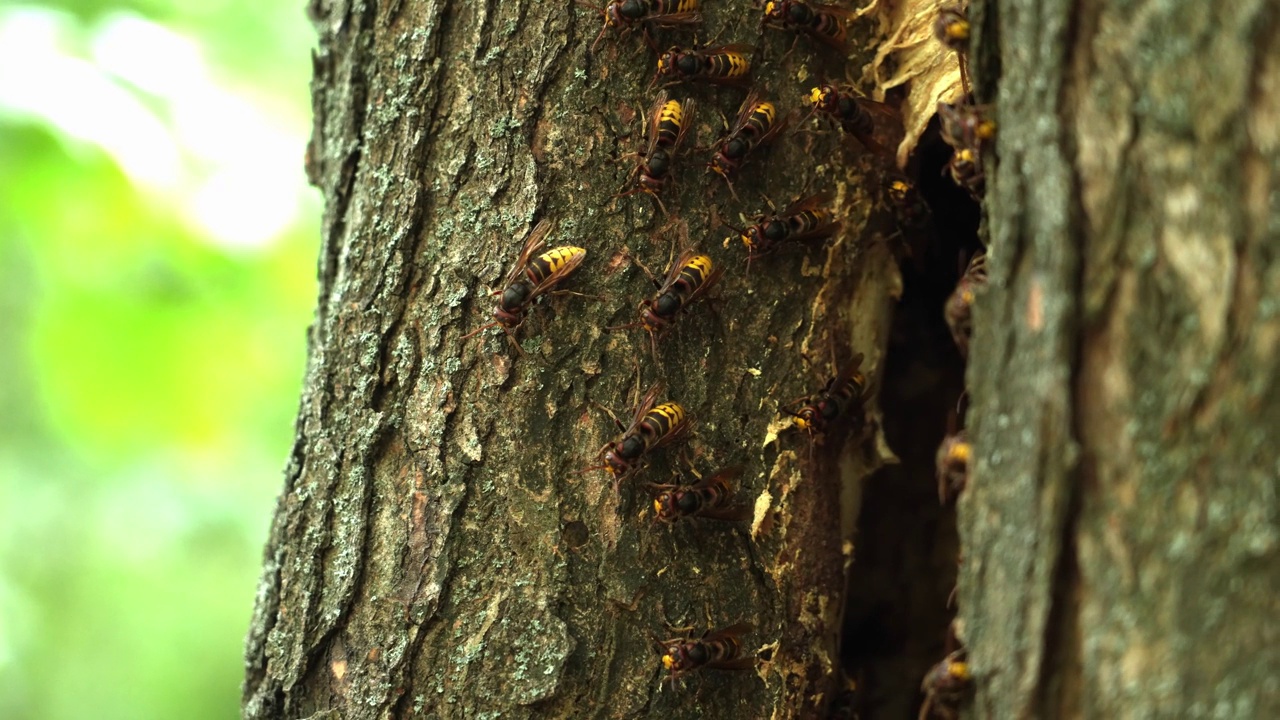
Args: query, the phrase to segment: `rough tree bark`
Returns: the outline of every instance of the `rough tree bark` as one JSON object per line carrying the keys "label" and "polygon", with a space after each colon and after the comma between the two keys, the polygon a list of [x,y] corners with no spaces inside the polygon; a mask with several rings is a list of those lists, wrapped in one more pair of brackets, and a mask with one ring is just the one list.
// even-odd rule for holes
{"label": "rough tree bark", "polygon": [[[642,195],[610,202],[630,167],[612,160],[637,147],[653,59],[636,36],[605,40],[595,58],[586,54],[601,18],[570,3],[313,0],[310,11],[320,35],[313,88],[316,117],[308,170],[326,197],[318,306],[295,444],[272,530],[248,645],[244,708],[246,717],[815,717],[838,689],[837,642],[860,480],[889,457],[875,427],[861,434],[844,425],[811,455],[807,438],[778,422],[778,404],[814,391],[857,351],[867,355],[864,371],[876,378],[900,281],[890,247],[894,228],[858,158],[833,132],[791,136],[747,166],[735,200],[702,173],[707,151],[693,152],[668,203],[688,225],[689,237],[728,267],[715,305],[686,314],[652,359],[643,333],[603,330],[633,319],[637,301],[653,290],[620,253],[624,247],[659,272],[678,233],[650,237],[661,222]],[[702,472],[743,462],[742,497],[769,510],[759,532],[711,523],[669,531],[652,526],[642,481],[666,481],[677,453],[669,452],[616,496],[603,472],[582,472],[617,431],[593,402],[627,416],[636,393],[659,379],[699,419],[688,455]],[[519,331],[527,357],[519,357],[496,330],[463,343],[459,338],[490,318],[492,297],[530,227],[543,216],[560,222],[550,244],[579,244],[589,257],[568,287],[604,298],[548,297]],[[715,221],[761,210],[761,193],[784,205],[807,191],[831,189],[845,229],[826,245],[789,249],[747,270],[742,248]],[[709,3],[705,37],[762,44],[757,83],[794,109],[815,77],[844,78],[846,67],[804,42],[783,61],[791,37],[757,32],[757,11]],[[761,660],[757,672],[702,672],[677,689],[665,688],[650,640],[667,622],[701,628],[751,621],[745,644]],[[699,87],[672,91],[699,100],[698,140],[708,145],[744,96],[742,90]]]}
{"label": "rough tree bark", "polygon": [[[777,420],[778,404],[809,392],[855,351],[878,377],[899,280],[885,237],[893,232],[859,155],[823,134],[791,137],[747,169],[737,202],[691,167],[669,199],[695,241],[728,267],[717,306],[690,313],[652,361],[644,336],[602,330],[629,320],[649,287],[620,249],[660,270],[672,239],[641,197],[610,203],[629,166],[612,160],[636,147],[652,60],[632,37],[585,54],[600,19],[584,9],[511,3],[316,3],[316,124],[308,167],[327,198],[318,308],[294,452],[272,532],[247,652],[246,717],[591,716],[813,717],[837,691],[837,637],[863,479],[889,456],[878,433],[839,432],[816,450]],[[1274,717],[1279,709],[1277,455],[1268,438],[1280,424],[1276,371],[1279,214],[1273,201],[1280,164],[1280,19],[1271,3],[978,2],[973,74],[981,99],[995,101],[1002,134],[987,177],[991,286],[979,299],[968,379],[974,472],[961,504],[960,630],[978,677],[972,712],[980,717]],[[615,431],[594,402],[626,415],[635,393],[658,379],[700,419],[690,454],[701,471],[743,462],[743,498],[766,498],[771,520],[755,536],[744,527],[650,528],[642,480],[662,481],[677,463],[667,456],[616,496],[600,472],[581,473]],[[584,245],[590,256],[572,286],[605,299],[550,298],[521,329],[523,359],[500,337],[459,341],[488,316],[490,297],[528,229],[541,216],[560,220],[552,241]],[[832,189],[847,227],[828,246],[794,250],[744,272],[740,248],[720,245],[719,217],[736,223],[762,192],[782,204],[808,190]],[[702,628],[752,621],[747,645],[762,660],[757,673],[708,673],[666,690],[649,639],[668,622]],[[744,8],[709,8],[707,34],[762,44],[757,83],[794,108],[812,78],[847,76],[840,62],[804,47],[783,59],[790,38],[759,34]],[[697,88],[699,140],[709,144],[743,93]],[[911,437],[911,418],[899,418],[899,437]]]}
{"label": "rough tree bark", "polygon": [[972,716],[993,718],[1122,717],[1254,718],[1280,715],[1280,577],[1275,430],[1280,427],[1277,344],[1280,334],[1280,212],[1275,201],[1280,174],[1280,12],[1266,0],[1233,3],[1066,0],[1005,2],[975,4],[978,91],[996,104],[1000,129],[998,160],[988,168],[991,287],[975,308],[976,329],[968,375],[976,466],[959,512],[964,561],[960,578],[961,628],[978,681]]}

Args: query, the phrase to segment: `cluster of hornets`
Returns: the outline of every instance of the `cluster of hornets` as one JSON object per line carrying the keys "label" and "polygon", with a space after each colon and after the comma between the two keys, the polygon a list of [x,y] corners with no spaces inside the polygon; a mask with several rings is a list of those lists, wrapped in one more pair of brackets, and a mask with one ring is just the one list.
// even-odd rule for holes
{"label": "cluster of hornets", "polygon": [[[749,87],[755,47],[741,44],[659,48],[653,40],[656,31],[701,25],[700,0],[613,0],[600,7],[575,0],[601,17],[604,23],[591,51],[610,35],[639,33],[658,58],[650,88],[661,85],[646,115],[646,147],[630,155],[637,159],[625,188],[614,197],[647,194],[666,216],[662,195],[683,155],[695,112],[694,101],[671,98],[665,88],[689,81]],[[555,289],[583,263],[587,250],[572,245],[545,249],[554,224],[542,219],[529,234],[500,291],[492,322],[465,336],[464,340],[494,326],[500,327],[523,357],[515,332],[536,300]],[[678,401],[660,399],[664,388],[660,382],[643,394],[626,425],[605,408],[622,433],[598,452],[599,463],[586,471],[604,470],[612,479],[614,490],[645,466],[651,453],[685,438],[694,419]],[[642,328],[648,335],[656,359],[658,342],[680,315],[718,283],[725,269],[706,254],[687,246],[671,264],[661,281],[636,261],[659,289],[651,298],[640,302],[638,321],[608,329]],[[842,226],[829,208],[830,194],[820,193],[795,201],[783,211],[757,215],[750,227],[733,229],[747,251],[747,265],[787,244],[826,240]],[[668,524],[695,517],[739,523],[751,517],[752,507],[734,501],[734,486],[744,467],[732,465],[687,484],[651,484],[655,518]],[[652,640],[673,687],[684,676],[703,669],[750,669],[757,660],[745,651],[742,640],[754,627],[742,622],[694,635]],[[781,117],[776,105],[751,88],[727,133],[716,142],[706,167],[723,179],[736,199],[733,180],[746,161],[793,122],[797,113]],[[851,88],[823,83],[808,92],[809,116],[823,116],[874,154],[888,161],[893,157],[878,127],[902,121],[892,106],[870,100]],[[863,403],[868,390],[859,352],[821,390],[780,409],[814,440],[836,422],[864,423]],[[983,191],[981,152],[995,139],[995,126],[985,106],[938,104],[942,135],[955,150],[946,172],[978,199]],[[806,36],[847,55],[847,24],[855,12],[838,6],[788,0],[767,0],[761,4],[761,26]],[[955,650],[925,674],[920,718],[954,718],[972,683],[962,650]],[[943,311],[961,353],[967,356],[973,298],[986,279],[984,256],[974,256]],[[947,504],[964,488],[971,449],[963,431],[953,427],[937,454],[939,500]],[[935,37],[957,53],[968,96],[965,59],[970,27],[962,7],[940,7],[934,26]],[[930,209],[906,178],[895,174],[885,181],[885,194],[906,225],[926,221]],[[852,702],[839,702],[835,716],[852,717]]]}

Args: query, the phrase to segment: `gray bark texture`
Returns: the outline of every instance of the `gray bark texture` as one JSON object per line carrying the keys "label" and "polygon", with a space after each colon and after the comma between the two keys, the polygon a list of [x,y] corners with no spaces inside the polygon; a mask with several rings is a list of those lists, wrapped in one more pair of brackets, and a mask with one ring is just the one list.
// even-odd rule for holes
{"label": "gray bark texture", "polygon": [[1274,2],[1052,0],[1045,2],[980,2],[970,8],[977,35],[974,73],[980,96],[995,103],[1000,130],[997,158],[987,168],[991,284],[977,302],[968,380],[975,465],[958,513],[964,558],[959,581],[960,630],[977,680],[972,718],[1272,718],[1280,715],[1280,550],[1277,353],[1280,332],[1280,14]]}
{"label": "gray bark texture", "polygon": [[[630,321],[653,287],[628,257],[661,273],[682,232],[655,233],[666,221],[643,194],[612,200],[633,165],[619,156],[638,149],[654,59],[638,35],[606,37],[594,57],[586,51],[602,25],[598,14],[570,3],[314,0],[309,10],[319,34],[313,90],[315,122],[307,169],[326,197],[317,304],[294,447],[272,528],[247,646],[243,712],[249,718],[818,717],[839,688],[838,640],[862,478],[889,459],[871,406],[866,430],[841,423],[818,445],[780,419],[779,406],[814,392],[857,352],[875,384],[901,282],[893,254],[895,224],[860,153],[831,130],[788,134],[745,166],[734,199],[717,177],[705,173],[708,149],[691,150],[665,203],[688,227],[688,238],[727,268],[713,300],[685,312],[653,358],[644,332],[605,330]],[[588,258],[564,288],[599,297],[545,296],[518,331],[524,358],[495,329],[464,342],[460,338],[490,319],[494,298],[529,229],[542,217],[559,222],[548,245],[582,245]],[[821,77],[844,78],[847,69],[832,53],[804,39],[784,58],[792,37],[758,30],[758,9],[708,3],[701,39],[758,44],[756,81],[787,113]],[[596,452],[620,434],[597,403],[628,419],[637,396],[657,380],[698,419],[688,444],[656,452],[653,465],[614,491]],[[645,482],[667,482],[682,455],[703,473],[743,463],[740,496],[765,520],[755,528],[709,521],[669,529],[655,525]],[[830,242],[788,247],[748,268],[742,244],[718,223],[765,210],[762,194],[781,206],[818,190],[829,190],[844,227]],[[743,642],[756,670],[706,670],[671,688],[650,641],[688,627],[694,631],[752,622]],[[673,87],[672,96],[697,98],[694,144],[709,146],[738,111],[742,88]]]}

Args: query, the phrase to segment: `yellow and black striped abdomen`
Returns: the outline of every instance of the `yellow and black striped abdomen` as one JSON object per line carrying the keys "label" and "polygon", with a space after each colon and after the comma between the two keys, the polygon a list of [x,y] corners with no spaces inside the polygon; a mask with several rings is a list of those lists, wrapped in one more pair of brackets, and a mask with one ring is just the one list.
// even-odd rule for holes
{"label": "yellow and black striped abdomen", "polygon": [[797,235],[810,232],[831,221],[832,215],[828,210],[822,209],[812,209],[799,212],[791,218],[792,233]]}
{"label": "yellow and black striped abdomen", "polygon": [[848,381],[839,387],[834,389],[833,393],[837,396],[843,408],[843,404],[861,396],[866,382],[865,376],[859,372],[853,372]]}
{"label": "yellow and black striped abdomen", "polygon": [[744,129],[749,127],[756,137],[762,136],[767,133],[774,123],[776,118],[776,107],[770,102],[765,101],[758,104],[753,109]]}
{"label": "yellow and black striped abdomen", "polygon": [[681,103],[677,100],[669,100],[660,109],[659,114],[656,146],[664,148],[671,148],[675,145],[684,121],[684,112]]}
{"label": "yellow and black striped abdomen", "polygon": [[820,12],[815,14],[812,24],[812,31],[828,38],[839,41],[843,41],[847,34],[846,24],[839,18],[832,14],[825,12]]}
{"label": "yellow and black striped abdomen", "polygon": [[667,402],[656,406],[646,414],[641,423],[641,430],[655,440],[668,434],[681,425],[686,420],[686,412],[682,406],[673,402]]}
{"label": "yellow and black striped abdomen", "polygon": [[722,476],[717,476],[709,483],[707,487],[701,489],[701,498],[703,506],[708,507],[713,507],[724,503],[727,498],[732,494],[732,490],[726,478]]}
{"label": "yellow and black striped abdomen", "polygon": [[554,274],[567,266],[579,262],[586,252],[583,248],[571,246],[560,246],[547,251],[530,261],[526,269],[526,274],[530,281],[535,285],[541,284]]}
{"label": "yellow and black striped abdomen", "polygon": [[712,661],[725,661],[735,659],[741,653],[741,642],[735,637],[727,636],[704,643],[710,648]]}
{"label": "yellow and black striped abdomen", "polygon": [[704,73],[710,76],[721,78],[743,78],[751,71],[751,58],[744,53],[736,51],[722,51],[708,56]]}
{"label": "yellow and black striped abdomen", "polygon": [[698,0],[650,0],[650,14],[672,14],[688,12],[693,12],[698,10]]}
{"label": "yellow and black striped abdomen", "polygon": [[681,268],[679,278],[677,282],[684,285],[688,292],[692,292],[702,285],[708,278],[713,268],[713,263],[710,257],[706,255],[695,255]]}

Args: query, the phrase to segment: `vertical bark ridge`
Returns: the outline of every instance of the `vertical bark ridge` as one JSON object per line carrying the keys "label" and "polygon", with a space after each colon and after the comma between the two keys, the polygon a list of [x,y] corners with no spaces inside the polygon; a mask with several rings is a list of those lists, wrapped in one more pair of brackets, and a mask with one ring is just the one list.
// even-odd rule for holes
{"label": "vertical bark ridge", "polygon": [[[259,717],[429,715],[511,717],[699,713],[736,718],[766,707],[777,717],[812,717],[830,698],[845,556],[839,497],[882,458],[855,451],[837,474],[799,471],[802,436],[759,446],[781,398],[816,388],[800,371],[799,349],[811,344],[820,357],[866,351],[873,373],[896,283],[891,258],[866,227],[878,209],[861,173],[784,145],[756,159],[737,187],[751,199],[768,189],[782,206],[817,177],[835,187],[848,229],[831,247],[792,247],[752,277],[733,267],[720,316],[691,312],[650,365],[646,338],[600,330],[633,315],[642,281],[612,254],[628,245],[653,267],[665,241],[648,242],[656,222],[640,197],[609,204],[627,168],[608,161],[620,148],[612,122],[645,107],[651,60],[635,37],[605,44],[591,65],[578,53],[601,19],[578,8],[490,0],[484,3],[314,4],[319,31],[312,172],[327,196],[321,288],[295,453],[277,515],[247,653],[246,717]],[[703,416],[690,453],[704,472],[733,461],[753,463],[741,493],[748,502],[767,488],[775,494],[776,531],[751,540],[746,529],[699,526],[680,536],[649,529],[645,488],[632,480],[618,502],[608,481],[582,472],[601,443],[618,435],[596,415],[591,400],[625,413],[628,393],[665,376],[672,396]],[[583,244],[591,256],[571,287],[606,299],[545,298],[519,331],[526,358],[512,352],[499,332],[459,342],[485,319],[524,234],[541,216],[560,220],[551,244]],[[665,619],[703,629],[746,619],[757,624],[745,647],[778,649],[758,673],[699,673],[674,692],[658,685],[662,671],[649,641]],[[725,262],[742,260],[710,218],[732,206],[721,186],[694,180],[694,166],[673,205],[688,209],[692,240]],[[680,88],[705,108],[697,128],[705,140],[722,131],[716,115],[732,115],[739,95],[719,89]],[[761,81],[795,107],[805,91],[788,76],[764,75]],[[740,33],[756,23],[738,9],[717,9],[716,22]],[[667,452],[644,477],[659,482],[676,464]],[[804,141],[839,147],[833,137]]]}
{"label": "vertical bark ridge", "polygon": [[[1259,199],[1274,193],[1278,143],[1257,117],[1280,118],[1275,68],[1275,8],[1257,2],[1225,8],[1188,2],[1110,4],[1078,1],[1072,7],[1038,6],[1039,17],[1020,4],[1000,3],[999,162],[991,182],[992,291],[979,302],[972,384],[977,462],[962,516],[966,558],[960,587],[966,634],[978,679],[977,704],[989,717],[1249,717],[1274,715],[1278,699],[1267,687],[1268,668],[1276,665],[1275,597],[1280,580],[1274,561],[1280,533],[1272,499],[1277,495],[1276,458],[1257,428],[1274,426],[1280,407],[1275,381],[1275,320],[1263,298],[1278,291],[1274,255],[1277,209]],[[1011,402],[998,394],[1033,397],[1047,412],[1029,435]],[[1056,565],[1007,544],[1013,539],[1061,548]],[[1061,106],[1043,100],[1060,76],[1066,79]],[[1018,458],[1030,442],[1040,465],[1031,473]],[[1009,504],[1028,476],[1038,478],[1034,493]],[[1024,356],[1043,352],[1039,370],[1019,367]],[[1020,618],[1007,633],[989,623],[1001,616]],[[1075,18],[1075,31],[1054,35],[1067,18]],[[1074,441],[1081,443],[1079,469],[1073,469]],[[1048,583],[1036,567],[1057,567]]]}
{"label": "vertical bark ridge", "polygon": [[[1076,235],[1071,200],[1072,172],[1062,144],[1066,131],[1060,119],[1064,100],[1062,76],[1072,7],[1068,1],[1043,4],[1000,3],[997,14],[981,8],[977,17],[995,17],[1000,48],[998,88],[994,96],[1000,129],[998,166],[989,177],[987,195],[990,238],[990,289],[976,302],[973,347],[967,374],[971,398],[969,427],[975,450],[971,481],[958,506],[964,556],[958,592],[962,632],[978,682],[976,703],[988,717],[1035,717],[1040,682],[1046,673],[1046,645],[1064,559],[1064,538],[1075,487],[1075,445],[1070,387],[1073,370],[1078,253],[1069,241]],[[979,78],[989,92],[996,84],[995,78]]]}

